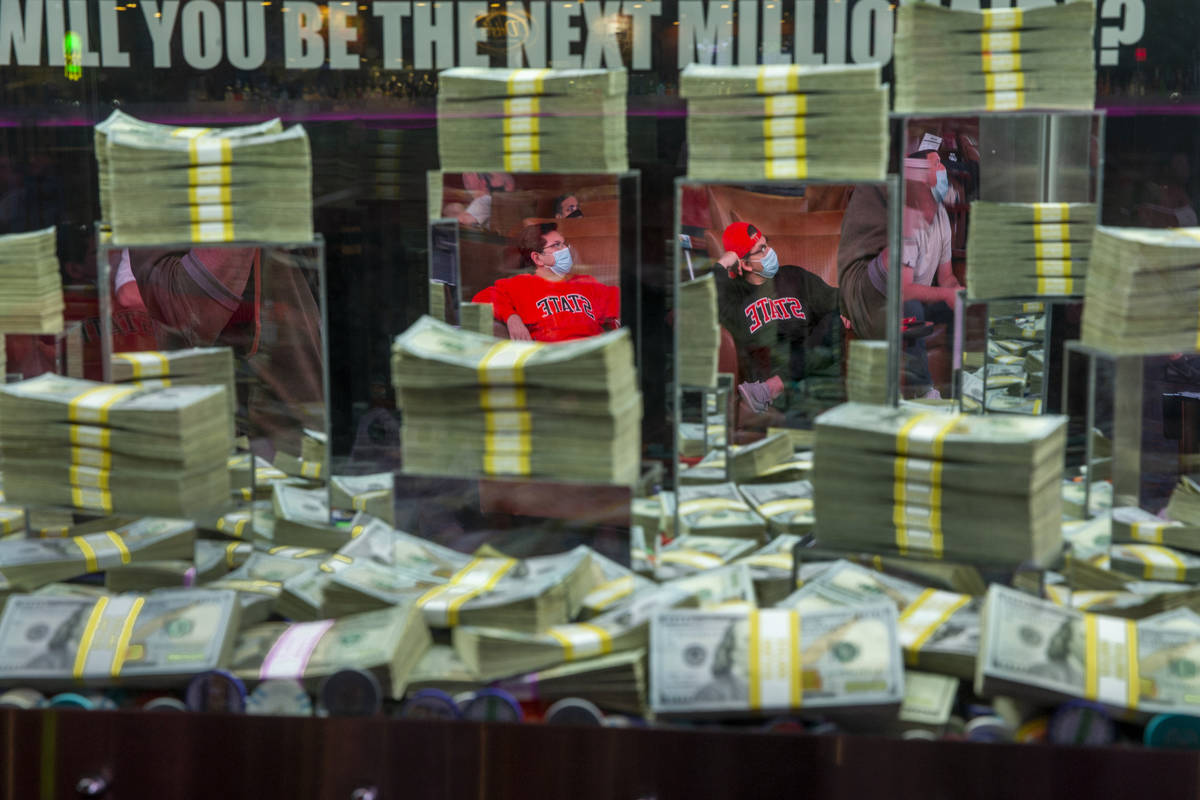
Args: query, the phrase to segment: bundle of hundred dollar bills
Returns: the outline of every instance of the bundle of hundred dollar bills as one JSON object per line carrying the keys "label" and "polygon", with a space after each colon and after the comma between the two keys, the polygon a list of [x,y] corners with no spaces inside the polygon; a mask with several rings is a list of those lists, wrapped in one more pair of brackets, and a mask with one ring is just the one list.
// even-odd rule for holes
{"label": "bundle of hundred dollar bills", "polygon": [[440,72],[438,88],[438,139],[442,170],[451,171],[492,170],[511,172],[624,172],[628,167],[626,127],[627,72],[623,69],[514,69],[459,67]]}
{"label": "bundle of hundred dollar bills", "polygon": [[1084,291],[1087,266],[1096,220],[1096,204],[1070,203],[997,203],[976,201],[971,204],[971,223],[967,244],[967,295],[973,299],[1042,295],[1081,295]]}
{"label": "bundle of hundred dollar bills", "polygon": [[816,419],[813,480],[817,536],[823,546],[1009,566],[1028,561],[1045,564],[1054,559],[1061,549],[1061,484],[1066,419],[1058,416],[962,415],[904,407],[894,409],[848,402],[826,412]]}
{"label": "bundle of hundred dollar bills", "polygon": [[1081,338],[1084,344],[1112,354],[1160,354],[1200,351],[1200,228],[1152,229],[1097,226],[1088,270]]}
{"label": "bundle of hundred dollar bills", "polygon": [[688,177],[698,179],[769,179],[800,180],[818,178],[852,181],[883,181],[888,163],[887,87],[880,83],[880,65],[816,66],[781,65],[761,66],[712,66],[691,64],[682,71],[680,93],[687,101]]}
{"label": "bundle of hundred dollar bills", "polygon": [[1009,111],[1025,109],[1093,109],[1095,93],[1095,59],[1093,33],[1096,11],[1093,0],[1069,0],[1065,3],[1036,8],[996,8],[980,11],[954,10],[916,0],[904,0],[897,9],[894,45],[896,84],[894,110],[901,113],[988,111]]}
{"label": "bundle of hundred dollar bills", "polygon": [[[0,333],[49,334],[62,332],[64,325],[64,305],[57,249],[56,230],[53,226],[42,230],[0,236],[0,313]],[[0,367],[4,364],[0,352]],[[4,344],[0,338],[0,350]]]}
{"label": "bundle of hundred dollar bills", "polygon": [[278,120],[231,128],[175,127],[144,122],[117,111],[95,127],[95,148],[100,179],[102,214],[111,225],[113,240],[123,245],[186,242],[269,241],[280,242],[309,242],[312,238],[312,172],[309,139],[302,126],[283,129]]}
{"label": "bundle of hundred dollar bills", "polygon": [[0,454],[5,472],[5,491],[10,502],[69,507],[98,511],[189,517],[227,505],[230,495],[228,457],[232,448],[232,427],[223,386],[175,386],[157,389],[125,384],[107,384],[49,374],[0,387]]}
{"label": "bundle of hundred dollar bills", "polygon": [[624,328],[574,342],[548,343],[503,340],[455,328],[426,315],[396,339],[393,348],[393,381],[403,416],[401,438],[405,472],[416,474],[462,476],[505,475],[626,484],[635,482],[640,463],[642,403],[633,363],[632,341]]}

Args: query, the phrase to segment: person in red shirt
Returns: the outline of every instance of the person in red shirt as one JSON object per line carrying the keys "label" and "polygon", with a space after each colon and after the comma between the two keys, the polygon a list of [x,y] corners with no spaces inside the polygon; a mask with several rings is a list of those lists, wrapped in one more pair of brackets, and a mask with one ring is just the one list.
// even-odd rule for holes
{"label": "person in red shirt", "polygon": [[571,275],[574,264],[573,252],[553,222],[526,226],[516,241],[523,262],[532,266],[534,272],[501,279],[475,295],[472,302],[493,304],[494,319],[506,325],[512,340],[563,341],[588,337],[619,326],[620,291],[618,287],[606,285],[587,275]]}

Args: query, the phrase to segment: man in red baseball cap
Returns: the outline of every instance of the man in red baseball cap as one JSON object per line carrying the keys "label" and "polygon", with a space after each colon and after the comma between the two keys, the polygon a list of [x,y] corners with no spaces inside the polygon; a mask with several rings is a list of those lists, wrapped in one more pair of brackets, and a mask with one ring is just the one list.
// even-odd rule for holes
{"label": "man in red baseball cap", "polygon": [[840,359],[841,327],[837,290],[824,282],[819,276],[799,266],[781,264],[766,235],[753,224],[738,221],[726,226],[721,241],[726,252],[717,260],[722,269],[716,270],[719,319],[737,344],[739,360],[738,391],[752,413],[763,414],[774,408],[785,415],[790,426],[803,422],[806,414],[794,392],[808,376],[827,370]]}

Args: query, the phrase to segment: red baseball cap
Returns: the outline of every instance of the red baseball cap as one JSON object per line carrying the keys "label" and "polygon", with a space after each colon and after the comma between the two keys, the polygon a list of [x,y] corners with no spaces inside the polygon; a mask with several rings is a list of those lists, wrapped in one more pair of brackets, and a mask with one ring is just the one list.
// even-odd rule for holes
{"label": "red baseball cap", "polygon": [[748,223],[739,221],[728,224],[723,233],[723,246],[725,250],[734,252],[740,258],[745,258],[764,237],[762,233],[754,226]]}

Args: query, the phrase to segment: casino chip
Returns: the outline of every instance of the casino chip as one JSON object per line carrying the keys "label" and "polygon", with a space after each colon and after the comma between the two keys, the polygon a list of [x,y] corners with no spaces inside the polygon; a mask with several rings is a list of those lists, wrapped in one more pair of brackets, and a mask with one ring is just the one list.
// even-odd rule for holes
{"label": "casino chip", "polygon": [[260,683],[249,695],[246,700],[246,710],[248,714],[263,715],[312,716],[314,710],[312,700],[299,682],[291,679],[272,679]]}

